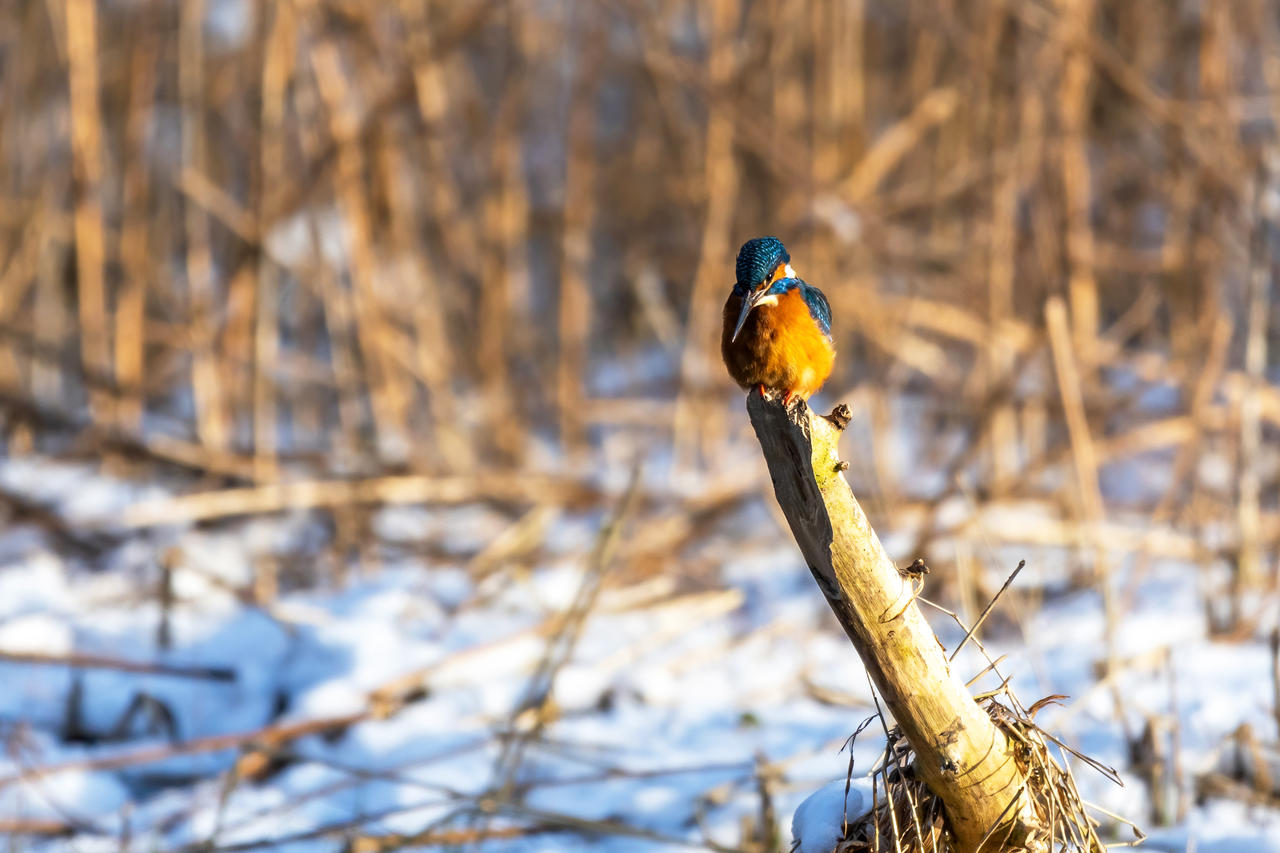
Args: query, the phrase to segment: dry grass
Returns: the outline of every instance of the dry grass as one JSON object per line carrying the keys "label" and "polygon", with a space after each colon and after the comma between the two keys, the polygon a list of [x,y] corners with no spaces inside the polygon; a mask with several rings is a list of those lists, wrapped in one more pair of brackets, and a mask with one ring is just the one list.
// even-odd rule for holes
{"label": "dry grass", "polygon": [[[1028,784],[1022,793],[1032,798],[1042,834],[1017,849],[1098,853],[1123,844],[1104,844],[1098,833],[1099,818],[1128,822],[1087,803],[1081,796],[1069,767],[1072,756],[1119,783],[1118,773],[1066,747],[1032,721],[1036,711],[1058,697],[1047,697],[1027,711],[1006,687],[1000,691],[1005,703],[990,695],[982,701],[987,712],[1014,745],[1014,756]],[[915,755],[898,726],[886,727],[886,751],[872,772],[875,786],[875,807],[860,822],[847,826],[837,853],[951,853],[955,848],[946,826],[943,804],[919,779],[914,769]],[[1008,849],[1003,839],[989,835],[980,848],[996,851]],[[1133,844],[1146,837],[1133,825]],[[1057,760],[1050,750],[1056,747],[1063,761]]]}

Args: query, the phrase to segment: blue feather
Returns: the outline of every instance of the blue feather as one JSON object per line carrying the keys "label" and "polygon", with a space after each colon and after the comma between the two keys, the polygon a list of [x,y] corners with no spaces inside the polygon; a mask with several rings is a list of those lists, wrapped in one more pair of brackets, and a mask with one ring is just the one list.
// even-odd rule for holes
{"label": "blue feather", "polygon": [[821,290],[797,278],[783,278],[774,282],[768,290],[768,294],[780,296],[794,289],[799,289],[812,317],[827,337],[831,339],[831,323],[832,317],[830,305]]}
{"label": "blue feather", "polygon": [[831,324],[832,316],[830,306],[824,294],[817,288],[801,281],[801,293],[813,317],[827,337],[831,339]]}

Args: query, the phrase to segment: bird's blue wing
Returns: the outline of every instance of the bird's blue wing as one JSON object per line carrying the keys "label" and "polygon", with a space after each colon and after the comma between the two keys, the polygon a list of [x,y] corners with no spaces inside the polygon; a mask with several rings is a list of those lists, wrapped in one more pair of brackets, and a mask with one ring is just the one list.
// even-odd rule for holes
{"label": "bird's blue wing", "polygon": [[812,316],[827,337],[831,338],[831,322],[832,318],[830,306],[824,294],[817,288],[801,281],[800,286],[801,293]]}
{"label": "bird's blue wing", "polygon": [[822,291],[798,278],[783,278],[774,282],[768,292],[779,296],[793,289],[798,289],[808,308],[812,317],[827,337],[831,337],[831,323],[832,317],[830,305]]}

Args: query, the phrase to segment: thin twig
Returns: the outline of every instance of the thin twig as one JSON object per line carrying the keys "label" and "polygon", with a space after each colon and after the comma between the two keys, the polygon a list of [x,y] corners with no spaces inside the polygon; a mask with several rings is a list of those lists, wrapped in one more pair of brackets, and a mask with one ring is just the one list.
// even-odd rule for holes
{"label": "thin twig", "polygon": [[968,641],[982,625],[994,606],[1011,584],[1026,564],[1026,560],[1020,560],[1018,565],[1006,580],[1000,589],[989,602],[973,625],[968,630],[963,638],[947,659],[952,662]]}

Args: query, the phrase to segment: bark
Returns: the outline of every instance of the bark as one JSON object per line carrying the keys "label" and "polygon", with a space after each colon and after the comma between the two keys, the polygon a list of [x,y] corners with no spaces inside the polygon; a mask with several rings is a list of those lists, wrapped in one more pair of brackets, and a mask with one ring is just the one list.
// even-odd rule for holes
{"label": "bark", "polygon": [[1038,849],[1038,826],[1023,775],[1013,759],[1006,737],[971,697],[961,680],[952,674],[942,648],[912,597],[912,585],[889,559],[844,477],[836,446],[849,412],[840,405],[829,418],[814,414],[804,405],[788,413],[780,401],[764,398],[755,390],[747,397],[747,409],[767,462],[776,496],[816,582],[855,647],[888,708],[917,755],[917,774],[942,802],[959,852]]}

